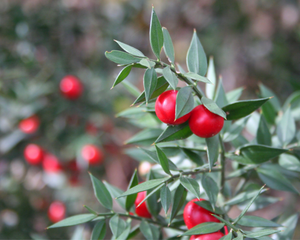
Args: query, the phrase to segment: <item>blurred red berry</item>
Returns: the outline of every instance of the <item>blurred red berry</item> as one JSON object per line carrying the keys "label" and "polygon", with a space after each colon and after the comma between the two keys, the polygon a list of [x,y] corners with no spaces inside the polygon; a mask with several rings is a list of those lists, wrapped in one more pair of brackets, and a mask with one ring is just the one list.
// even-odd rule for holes
{"label": "blurred red berry", "polygon": [[42,162],[44,153],[42,148],[39,146],[35,144],[30,144],[28,145],[27,145],[24,151],[24,157],[29,164],[36,165]]}
{"label": "blurred red berry", "polygon": [[137,207],[141,201],[143,201],[146,196],[146,191],[142,191],[144,192],[139,192],[137,195],[137,197],[135,201],[135,211],[138,216],[146,218],[151,218],[151,215],[149,211],[148,210],[146,203],[146,201],[145,201],[138,207]]}
{"label": "blurred red berry", "polygon": [[218,240],[224,236],[224,234],[219,231],[217,232],[209,233],[209,234],[193,235],[191,236],[190,240]]}
{"label": "blurred red berry", "polygon": [[55,223],[60,221],[65,218],[66,211],[66,207],[65,207],[64,203],[63,203],[59,201],[55,201],[54,203],[53,201],[49,207],[48,212],[48,216],[51,222]]}
{"label": "blurred red berry", "polygon": [[71,75],[67,75],[61,80],[60,84],[60,88],[61,92],[65,98],[72,100],[74,100],[80,97],[82,93],[83,89],[83,87],[80,80],[76,77]]}
{"label": "blurred red berry", "polygon": [[84,160],[86,160],[89,164],[94,165],[101,164],[103,160],[103,155],[101,151],[97,146],[90,144],[86,145],[82,148],[81,154]]}
{"label": "blurred red berry", "polygon": [[56,156],[48,153],[44,155],[43,162],[43,167],[44,171],[49,172],[57,172],[61,170],[62,168],[62,167],[59,161]]}
{"label": "blurred red berry", "polygon": [[39,118],[35,115],[31,116],[31,117],[21,120],[19,124],[19,129],[23,132],[27,134],[31,134],[37,131],[38,127],[39,129],[40,122]]}

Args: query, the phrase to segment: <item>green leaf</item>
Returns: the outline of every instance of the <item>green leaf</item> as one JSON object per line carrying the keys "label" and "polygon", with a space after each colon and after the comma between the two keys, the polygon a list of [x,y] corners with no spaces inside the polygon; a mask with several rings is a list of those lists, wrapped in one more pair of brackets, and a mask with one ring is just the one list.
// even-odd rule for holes
{"label": "green leaf", "polygon": [[261,193],[261,190],[253,190],[255,191],[251,190],[253,191],[246,191],[239,194],[235,196],[231,199],[224,203],[224,205],[235,205],[243,202],[247,200],[251,199],[259,193]]}
{"label": "green leaf", "polygon": [[295,213],[297,214],[294,214],[283,221],[280,221],[280,222],[283,226],[283,227],[279,229],[282,231],[276,234],[277,238],[276,239],[284,240],[288,240],[293,239],[294,231],[296,230],[298,218],[299,218],[299,213]]}
{"label": "green leaf", "polygon": [[129,82],[125,80],[123,80],[122,83],[126,90],[135,97],[137,97],[141,94],[139,90],[132,84]]}
{"label": "green leaf", "polygon": [[211,215],[213,216],[222,222],[230,228],[231,228],[235,231],[238,231],[238,228],[228,221],[217,215],[213,214]]}
{"label": "green leaf", "polygon": [[91,236],[90,240],[100,240],[104,239],[104,238],[106,234],[106,220],[104,219],[99,221],[98,221],[94,227]]}
{"label": "green leaf", "polygon": [[184,233],[183,236],[192,235],[205,234],[215,232],[223,228],[225,224],[223,223],[210,222],[206,222],[197,225]]}
{"label": "green leaf", "polygon": [[246,215],[244,216],[236,223],[242,226],[251,227],[277,227],[281,226],[281,225],[274,222],[261,217],[255,216]]}
{"label": "green leaf", "polygon": [[93,185],[94,193],[100,203],[106,208],[112,210],[112,198],[109,192],[103,183],[92,175],[93,174],[89,173],[90,175],[91,180]]}
{"label": "green leaf", "polygon": [[183,187],[193,194],[199,199],[200,199],[200,187],[197,181],[191,178],[180,176],[180,182]]}
{"label": "green leaf", "polygon": [[201,154],[196,153],[196,152],[189,149],[183,148],[181,148],[181,149],[186,156],[192,161],[198,165],[200,166],[204,164],[204,163],[200,155]]}
{"label": "green leaf", "polygon": [[140,229],[142,233],[145,237],[148,240],[160,239],[159,238],[159,229],[151,224],[150,225],[147,221],[143,220],[142,221],[140,225]]}
{"label": "green leaf", "polygon": [[286,145],[290,143],[293,139],[296,133],[296,127],[295,122],[291,113],[291,109],[289,108],[287,108],[277,125],[277,134],[278,138],[283,145]]}
{"label": "green leaf", "polygon": [[265,229],[261,230],[257,230],[254,232],[247,232],[246,237],[251,238],[257,238],[270,235],[276,233],[280,232],[280,230],[268,229]]}
{"label": "green leaf", "polygon": [[132,66],[133,65],[129,65],[125,67],[120,71],[120,72],[117,77],[112,87],[112,88],[114,87],[125,79],[129,74],[131,70]]}
{"label": "green leaf", "polygon": [[[230,142],[234,140],[240,135],[246,124],[249,118],[244,118],[236,121],[231,125],[230,126],[228,130],[226,130],[223,136],[223,141],[226,142]],[[231,122],[227,122],[225,123],[229,123]],[[224,130],[224,127],[223,128]]]}
{"label": "green leaf", "polygon": [[193,36],[187,53],[186,60],[186,64],[188,68],[189,72],[193,72],[198,74],[204,77],[207,71],[207,60],[206,55],[199,39],[197,35],[196,30],[194,30]]}
{"label": "green leaf", "polygon": [[172,197],[170,189],[169,190],[168,186],[164,185],[161,189],[160,193],[161,203],[162,206],[167,216],[167,214],[168,210],[172,202]]}
{"label": "green leaf", "polygon": [[166,142],[178,140],[185,139],[192,135],[193,134],[189,127],[188,121],[184,123],[179,125],[171,125],[167,127],[155,141],[155,143]]}
{"label": "green leaf", "polygon": [[48,227],[47,229],[62,227],[71,226],[80,224],[88,222],[92,220],[97,217],[96,215],[92,214],[80,214],[62,220]]}
{"label": "green leaf", "polygon": [[218,159],[219,151],[218,152],[219,146],[219,134],[216,135],[210,138],[206,138],[205,140],[207,145],[207,152],[209,164],[209,169],[213,169],[212,168],[217,160]]}
{"label": "green leaf", "polygon": [[[168,88],[169,84],[162,75],[157,80],[157,84],[155,89],[149,100],[153,99],[157,97],[161,94]],[[145,97],[145,92],[143,91],[138,97],[133,104],[138,104],[136,103],[144,102],[146,100]]]}
{"label": "green leaf", "polygon": [[173,45],[172,40],[169,33],[167,29],[163,27],[162,29],[163,33],[164,44],[163,45],[165,53],[169,61],[169,62],[174,63],[175,61],[175,56],[174,49]]}
{"label": "green leaf", "polygon": [[216,79],[216,75],[215,70],[214,61],[213,57],[210,57],[209,60],[209,64],[207,73],[207,77],[210,81],[213,84],[206,84],[206,94],[207,98],[212,99],[214,99],[215,91]]}
{"label": "green leaf", "polygon": [[283,109],[285,110],[289,107],[291,108],[291,112],[293,117],[295,120],[296,121],[300,120],[300,91],[295,91],[297,92],[292,93],[287,99],[284,104]]}
{"label": "green leaf", "polygon": [[300,172],[300,163],[299,159],[292,155],[288,154],[281,154],[279,158],[279,165],[284,168],[289,170],[292,171]]}
{"label": "green leaf", "polygon": [[[136,199],[137,195],[138,194],[131,194],[133,195],[128,195],[125,199],[125,205],[126,211],[130,211],[130,210],[134,203]],[[137,174],[137,170],[135,170],[131,178],[129,183],[128,187],[127,191],[128,190],[138,185],[139,183]]]}
{"label": "green leaf", "polygon": [[151,180],[141,183],[136,186],[132,188],[131,188],[119,196],[118,198],[126,196],[140,192],[152,189],[163,183],[169,179],[169,177],[166,178],[156,179]]}
{"label": "green leaf", "polygon": [[245,214],[253,203],[262,192],[264,188],[264,186],[256,193],[258,194],[254,195],[250,201],[240,214],[234,221],[233,224],[237,223]]}
{"label": "green leaf", "polygon": [[116,214],[110,219],[109,224],[110,228],[112,233],[114,237],[114,239],[116,239],[124,232],[127,227],[127,226],[126,222],[122,219]]}
{"label": "green leaf", "polygon": [[229,233],[221,238],[219,239],[222,240],[231,240],[232,238],[232,232],[229,232]]}
{"label": "green leaf", "polygon": [[145,57],[145,55],[139,50],[129,45],[116,40],[114,40],[122,49],[132,55],[140,57]]}
{"label": "green leaf", "polygon": [[265,169],[260,167],[260,168],[257,169],[257,172],[261,180],[269,186],[269,187],[277,190],[288,191],[295,193],[298,193],[297,189],[295,189],[289,180],[283,175],[278,171],[274,169]]}
{"label": "green leaf", "polygon": [[250,114],[261,106],[267,101],[271,98],[260,98],[262,99],[244,100],[235,102],[227,105],[222,108],[225,113],[226,111],[227,116],[227,120],[235,120],[246,116]]}
{"label": "green leaf", "polygon": [[280,110],[280,102],[278,98],[273,91],[272,91],[261,83],[259,85],[261,96],[265,98],[266,97],[271,97],[273,98],[269,101],[270,103],[277,112]]}
{"label": "green leaf", "polygon": [[[105,181],[103,182],[106,187],[110,193],[113,198],[115,198],[123,193],[124,192],[120,189],[110,184]],[[116,200],[123,209],[125,209],[125,199],[123,198],[121,199],[116,199]]]}
{"label": "green leaf", "polygon": [[128,236],[127,239],[131,239],[135,237],[136,235],[140,233],[139,225],[135,225],[131,230],[131,231]]}
{"label": "green leaf", "polygon": [[224,213],[221,208],[215,207],[215,209],[213,209],[210,202],[205,200],[200,200],[202,201],[197,201],[193,202],[195,203],[201,207],[211,212],[218,214],[224,214]]}
{"label": "green leaf", "polygon": [[237,234],[238,236],[232,240],[243,240],[244,238],[243,234],[242,233],[238,231]]}
{"label": "green leaf", "polygon": [[169,168],[169,160],[163,151],[156,145],[155,146],[156,150],[158,159],[159,159],[160,164],[162,168],[167,174],[172,175]]}
{"label": "green leaf", "polygon": [[227,101],[226,94],[222,83],[222,79],[220,76],[219,81],[219,82],[215,97],[215,99],[214,99],[216,103],[219,107],[223,107],[228,104],[228,99]]}
{"label": "green leaf", "polygon": [[146,58],[144,58],[140,60],[139,63],[140,64],[143,66],[145,66],[146,68],[150,68],[149,69],[154,67],[155,65],[155,63]]}
{"label": "green leaf", "polygon": [[194,98],[192,94],[192,90],[191,87],[187,86],[182,88],[178,91],[176,98],[175,116],[175,120],[176,120],[185,115],[189,113],[193,110],[194,106]]}
{"label": "green leaf", "polygon": [[91,213],[95,215],[97,215],[97,212],[92,209],[89,207],[85,205],[83,206]]}
{"label": "green leaf", "polygon": [[84,227],[82,226],[78,226],[74,229],[76,230],[74,231],[70,240],[82,240],[83,238],[83,233]]}
{"label": "green leaf", "polygon": [[220,108],[219,107],[214,101],[203,96],[201,99],[201,100],[203,104],[207,109],[213,113],[214,113],[226,119],[226,113]]}
{"label": "green leaf", "polygon": [[110,52],[106,51],[105,54],[105,56],[111,61],[117,63],[117,64],[126,65],[133,63],[139,62],[140,60],[140,58],[135,57],[127,53],[121,51],[115,50],[114,50]]}
{"label": "green leaf", "polygon": [[259,124],[256,135],[256,139],[258,144],[266,145],[271,146],[272,144],[271,134],[268,127],[267,123],[263,115],[261,115],[260,119]]}
{"label": "green leaf", "polygon": [[169,218],[170,224],[172,221],[176,216],[178,212],[182,207],[183,206],[187,195],[187,191],[185,189],[182,185],[180,185],[176,188],[175,193],[173,199],[173,203],[171,211],[170,220]]}
{"label": "green leaf", "polygon": [[143,144],[147,145],[151,144],[161,135],[162,131],[161,129],[144,129],[144,130],[138,133],[132,137],[128,140],[127,139],[126,144]]}
{"label": "green leaf", "polygon": [[157,75],[154,68],[150,68],[152,69],[147,69],[145,72],[143,80],[145,92],[146,103],[148,103],[150,99],[150,98],[154,92],[156,88],[157,82]]}
{"label": "green leaf", "polygon": [[245,88],[240,87],[240,88],[235,89],[226,93],[226,97],[229,103],[232,103],[237,101],[241,95],[244,89]]}
{"label": "green leaf", "polygon": [[218,194],[219,192],[219,188],[217,184],[208,174],[204,174],[204,175],[201,182],[204,189],[209,199],[209,200],[213,207],[214,208],[216,203]]}
{"label": "green leaf", "polygon": [[171,70],[169,66],[165,67],[162,71],[163,75],[166,80],[174,90],[175,90],[178,84],[178,79],[176,75]]}
{"label": "green leaf", "polygon": [[129,225],[128,223],[127,226],[124,231],[120,234],[116,240],[127,240],[130,233],[131,227],[130,223]]}
{"label": "green leaf", "polygon": [[149,35],[150,39],[150,44],[153,52],[157,58],[159,61],[160,59],[160,53],[162,49],[164,42],[163,33],[161,25],[157,16],[155,12],[154,7],[152,7],[152,11],[150,23],[150,31]]}
{"label": "green leaf", "polygon": [[183,75],[188,78],[194,79],[194,80],[206,83],[212,84],[212,82],[207,78],[196,73],[192,72],[187,72],[189,73],[184,73]]}

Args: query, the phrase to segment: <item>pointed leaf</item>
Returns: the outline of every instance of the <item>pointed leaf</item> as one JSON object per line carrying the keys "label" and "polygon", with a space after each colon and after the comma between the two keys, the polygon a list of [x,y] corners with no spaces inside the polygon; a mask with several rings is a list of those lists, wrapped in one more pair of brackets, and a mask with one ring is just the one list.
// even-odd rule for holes
{"label": "pointed leaf", "polygon": [[116,79],[112,87],[112,88],[114,87],[125,79],[129,74],[131,70],[132,66],[133,65],[129,65],[127,66],[121,70]]}
{"label": "pointed leaf", "polygon": [[255,216],[246,215],[244,216],[236,223],[242,226],[251,227],[280,227],[281,225],[272,221],[266,219],[261,217]]}
{"label": "pointed leaf", "polygon": [[173,203],[170,218],[170,224],[172,221],[176,216],[179,210],[180,210],[184,203],[187,195],[187,191],[185,189],[182,185],[180,185],[176,188],[175,193],[173,199]]}
{"label": "pointed leaf", "polygon": [[213,165],[214,165],[218,158],[219,153],[218,148],[219,150],[219,136],[218,134],[210,138],[206,138],[207,150],[208,159],[209,163],[209,169],[212,169]]}
{"label": "pointed leaf", "polygon": [[251,238],[257,238],[270,235],[276,233],[280,232],[280,230],[268,229],[264,229],[262,230],[258,230],[254,232],[247,233],[246,236],[246,237]]}
{"label": "pointed leaf", "polygon": [[269,101],[272,106],[273,106],[276,111],[279,111],[281,107],[280,106],[280,102],[278,98],[275,93],[268,88],[262,84],[261,83],[259,84],[260,92],[262,97],[271,97],[273,98]]}
{"label": "pointed leaf", "polygon": [[187,86],[188,87],[184,87],[179,90],[176,97],[175,118],[176,120],[185,115],[189,113],[193,110],[194,106],[194,98],[192,94],[192,90],[191,87]]}
{"label": "pointed leaf", "polygon": [[289,170],[292,171],[300,172],[300,162],[298,158],[292,155],[288,154],[281,154],[279,158],[279,165],[284,168]]}
{"label": "pointed leaf", "polygon": [[218,115],[226,119],[226,114],[214,101],[203,96],[201,99],[201,100],[203,104],[209,111]]}
{"label": "pointed leaf", "polygon": [[201,207],[213,213],[220,214],[220,215],[223,214],[224,214],[224,213],[221,208],[215,207],[215,209],[213,209],[210,202],[205,200],[200,200],[202,201],[197,201],[193,202],[195,203]]}
{"label": "pointed leaf", "polygon": [[175,56],[174,49],[173,45],[172,40],[169,33],[167,29],[163,27],[162,29],[163,33],[164,44],[163,45],[165,53],[169,61],[169,62],[174,63],[175,61]]}
{"label": "pointed leaf", "polygon": [[106,234],[106,220],[104,219],[99,221],[98,221],[94,227],[91,236],[90,240],[100,240],[104,239],[104,238]]}
{"label": "pointed leaf", "polygon": [[[125,206],[127,211],[131,211],[130,210],[134,203],[137,196],[137,194],[131,194],[133,195],[128,195],[125,199]],[[129,183],[128,187],[127,191],[128,190],[138,185],[139,183],[137,174],[137,170],[135,170],[133,174]]]}
{"label": "pointed leaf", "polygon": [[197,81],[203,82],[205,83],[212,84],[210,80],[207,78],[196,73],[192,72],[187,72],[189,73],[184,73],[183,75],[188,78],[193,79]]}
{"label": "pointed leaf", "polygon": [[243,240],[244,238],[243,234],[242,233],[238,231],[237,234],[238,236],[232,240]]}
{"label": "pointed leaf", "polygon": [[97,212],[92,209],[89,207],[85,205],[83,206],[91,213],[95,215],[97,215]]}
{"label": "pointed leaf", "polygon": [[94,193],[100,203],[106,208],[112,210],[112,198],[109,192],[103,183],[92,175],[93,174],[89,173],[90,175],[91,180],[93,185]]}
{"label": "pointed leaf", "polygon": [[[154,189],[152,190],[147,190],[146,203],[147,208],[152,216],[157,217],[161,209],[161,204],[158,204],[158,201],[160,197],[160,191],[159,191],[163,186],[166,183],[162,183]],[[154,174],[154,173],[151,168],[147,176],[147,181],[153,180],[157,178]]]}
{"label": "pointed leaf", "polygon": [[219,239],[222,240],[231,240],[232,238],[232,232],[229,232],[229,233],[221,238]]}
{"label": "pointed leaf", "polygon": [[169,167],[169,160],[163,151],[156,145],[155,146],[156,150],[158,159],[159,159],[160,165],[161,165],[163,170],[168,174],[171,175],[171,173]]}
{"label": "pointed leaf", "polygon": [[219,188],[217,184],[208,174],[204,174],[204,175],[201,182],[204,189],[213,207],[215,206],[217,199],[218,194],[219,192]]}
{"label": "pointed leaf", "polygon": [[96,218],[97,216],[93,214],[80,214],[78,215],[74,215],[76,216],[69,217],[58,222],[48,227],[47,229],[62,227],[71,226],[80,224],[91,221],[92,220]]}
{"label": "pointed leaf", "polygon": [[118,64],[126,65],[128,64],[135,63],[140,61],[140,58],[136,57],[133,56],[127,53],[121,51],[115,50],[114,50],[110,52],[106,51],[105,54],[105,55],[109,60]]}
{"label": "pointed leaf", "polygon": [[297,214],[294,214],[283,221],[280,221],[280,222],[283,226],[283,227],[279,229],[282,231],[276,234],[277,238],[276,239],[284,240],[288,240],[293,239],[293,236],[296,229],[299,216],[299,213],[295,213]]}
{"label": "pointed leaf", "polygon": [[272,144],[271,135],[266,121],[263,115],[261,115],[258,128],[257,130],[256,139],[258,144],[266,145],[271,146]]}
{"label": "pointed leaf", "polygon": [[162,71],[163,75],[166,80],[174,90],[175,90],[178,84],[178,79],[176,75],[172,72],[169,66],[165,67]]}
{"label": "pointed leaf", "polygon": [[223,223],[210,222],[206,222],[197,225],[184,233],[183,236],[192,235],[205,234],[215,232],[223,228],[225,224]]}
{"label": "pointed leaf", "polygon": [[172,202],[172,197],[170,189],[169,190],[168,186],[164,185],[161,189],[160,193],[161,203],[164,210],[167,215],[167,213],[169,208]]}
{"label": "pointed leaf", "polygon": [[114,41],[124,50],[132,55],[140,57],[145,57],[145,55],[139,50],[129,45],[116,40]]}
{"label": "pointed leaf", "polygon": [[217,105],[221,108],[228,104],[228,100],[227,100],[225,91],[223,86],[222,79],[220,76],[219,81],[219,82],[215,97],[215,99],[214,99]]}
{"label": "pointed leaf", "polygon": [[195,30],[194,31],[193,36],[190,44],[186,58],[186,64],[188,68],[189,72],[193,72],[198,74],[204,77],[207,71],[207,59],[204,50]]}
{"label": "pointed leaf", "polygon": [[200,187],[197,181],[191,178],[180,176],[180,181],[181,185],[187,189],[187,190],[193,194],[199,199],[200,199]]}
{"label": "pointed leaf", "polygon": [[114,239],[117,239],[123,232],[126,228],[127,226],[126,222],[122,219],[116,214],[110,219],[109,224],[111,231],[114,236]]}
{"label": "pointed leaf", "polygon": [[[104,181],[105,182],[103,182],[106,187],[110,193],[113,198],[115,198],[122,194],[123,192],[122,190]],[[125,208],[125,199],[123,198],[121,199],[116,199],[116,200],[124,210]]]}
{"label": "pointed leaf", "polygon": [[222,108],[225,113],[226,111],[227,119],[228,120],[235,120],[246,116],[250,114],[261,106],[267,101],[271,98],[260,98],[262,99],[244,100],[235,102],[227,105]]}
{"label": "pointed leaf", "polygon": [[151,95],[152,95],[156,88],[157,82],[157,75],[154,68],[150,68],[152,69],[147,69],[145,72],[143,80],[145,92],[146,103],[148,103],[150,99]]}
{"label": "pointed leaf", "polygon": [[157,227],[156,227],[144,220],[143,219],[140,225],[140,229],[142,233],[145,237],[148,240],[160,239],[159,238],[159,231]]}
{"label": "pointed leaf", "polygon": [[232,103],[237,101],[240,97],[244,89],[245,88],[240,87],[240,88],[235,89],[226,93],[226,97],[229,103]]}
{"label": "pointed leaf", "polygon": [[246,191],[239,194],[235,196],[223,204],[226,205],[235,205],[251,199],[258,194],[259,194],[261,190],[256,190],[252,191],[248,190],[250,191]]}
{"label": "pointed leaf", "polygon": [[140,64],[143,66],[145,66],[146,68],[150,68],[149,69],[154,67],[155,66],[155,62],[151,61],[147,58],[144,58],[140,60],[139,63]]}
{"label": "pointed leaf", "polygon": [[296,133],[296,127],[295,122],[291,113],[290,106],[284,113],[282,117],[278,123],[277,128],[277,135],[280,141],[283,145],[286,145],[290,143],[293,139]]}
{"label": "pointed leaf", "polygon": [[143,144],[147,145],[151,144],[161,135],[162,131],[161,129],[144,129],[144,130],[138,133],[132,137],[128,140],[127,139],[126,144]]}
{"label": "pointed leaf", "polygon": [[[230,125],[229,129],[224,132],[223,139],[224,142],[230,142],[234,140],[239,136],[246,125],[246,124],[249,119],[250,118],[244,118],[236,121],[232,124]],[[227,123],[231,123],[229,122],[224,122]],[[224,127],[223,128],[224,130]]]}
{"label": "pointed leaf", "polygon": [[206,94],[207,98],[212,99],[214,99],[215,91],[216,79],[216,75],[215,70],[214,61],[213,57],[210,57],[209,60],[209,64],[207,73],[207,77],[210,81],[213,84],[206,84]]}
{"label": "pointed leaf", "polygon": [[116,240],[127,240],[130,233],[131,228],[130,224],[127,224],[127,226],[123,232],[118,236]]}
{"label": "pointed leaf", "polygon": [[160,59],[160,53],[163,46],[164,41],[162,29],[161,25],[153,7],[152,6],[152,11],[150,23],[150,31],[149,35],[150,39],[150,44],[153,52],[159,61]]}
{"label": "pointed leaf", "polygon": [[235,231],[239,231],[237,230],[239,229],[230,222],[217,215],[213,214],[211,215],[213,216],[219,220],[230,228],[231,228]]}
{"label": "pointed leaf", "polygon": [[202,157],[197,153],[196,152],[185,148],[181,148],[181,149],[188,158],[192,161],[198,165],[200,165],[200,166],[204,164]]}

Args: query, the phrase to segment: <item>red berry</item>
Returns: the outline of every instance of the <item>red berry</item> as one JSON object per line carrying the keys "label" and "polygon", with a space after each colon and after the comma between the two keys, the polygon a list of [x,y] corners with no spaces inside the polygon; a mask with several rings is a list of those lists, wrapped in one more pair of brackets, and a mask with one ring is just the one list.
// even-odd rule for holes
{"label": "red berry", "polygon": [[27,161],[29,164],[36,165],[40,163],[43,159],[43,154],[44,156],[43,149],[41,147],[35,144],[31,144],[27,145],[24,151],[24,157]]}
{"label": "red berry", "polygon": [[209,138],[214,136],[220,132],[224,124],[224,118],[211,112],[205,107],[203,105],[199,105],[192,110],[190,119],[189,120],[189,125],[192,132],[196,135],[203,138]]}
{"label": "red berry", "polygon": [[62,168],[62,167],[59,161],[56,156],[48,153],[46,154],[45,155],[43,161],[43,167],[44,171],[49,172],[57,172],[61,170]]}
{"label": "red berry", "polygon": [[[198,199],[194,199],[187,203],[187,204],[184,209],[183,215],[184,221],[188,229],[190,229],[199,224],[206,222],[220,222],[218,219],[211,215],[213,213],[201,207],[195,203],[193,202],[199,201]],[[203,201],[205,199],[200,199],[200,201]]]}
{"label": "red berry", "polygon": [[101,151],[97,146],[90,144],[83,146],[81,153],[83,158],[83,159],[90,163],[88,164],[94,165],[102,163],[103,159],[103,155]]}
{"label": "red berry", "polygon": [[31,134],[35,132],[38,128],[40,124],[39,118],[35,115],[28,118],[21,120],[19,124],[19,129],[23,132],[27,134]]}
{"label": "red berry", "polygon": [[64,203],[57,201],[53,202],[52,202],[48,210],[48,216],[51,222],[55,223],[60,221],[65,218],[66,211],[66,207],[65,207]]}
{"label": "red berry", "polygon": [[175,121],[175,116],[176,98],[178,91],[176,90],[168,90],[161,94],[157,99],[155,105],[155,111],[158,118],[163,122],[167,124],[176,125],[182,124],[188,120],[191,114],[191,112],[181,117]]}
{"label": "red berry", "polygon": [[139,192],[137,195],[137,197],[135,201],[135,211],[138,216],[146,218],[151,218],[151,215],[148,210],[146,203],[146,201],[145,201],[138,207],[137,207],[141,201],[143,201],[146,196],[146,191],[142,191],[144,192]]}
{"label": "red berry", "polygon": [[219,231],[217,232],[210,233],[208,234],[196,235],[192,235],[190,239],[191,240],[218,240],[224,236],[224,234]]}
{"label": "red berry", "polygon": [[74,100],[80,97],[82,93],[83,89],[83,87],[80,81],[77,77],[71,75],[67,75],[61,80],[60,85],[60,89],[64,97],[68,99]]}

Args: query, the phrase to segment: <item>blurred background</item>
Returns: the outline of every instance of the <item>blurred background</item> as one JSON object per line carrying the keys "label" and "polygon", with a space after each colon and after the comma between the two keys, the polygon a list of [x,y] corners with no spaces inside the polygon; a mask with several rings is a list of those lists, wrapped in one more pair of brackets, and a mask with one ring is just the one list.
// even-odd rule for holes
{"label": "blurred background", "polygon": [[[226,92],[238,87],[246,87],[242,98],[257,97],[258,84],[262,83],[276,93],[282,103],[293,91],[300,90],[300,1],[234,0],[147,1],[131,0],[0,0],[0,183],[0,239],[69,239],[74,228],[66,228],[44,231],[51,223],[48,217],[48,208],[53,201],[60,201],[66,205],[66,216],[87,212],[82,205],[92,206],[96,211],[101,211],[92,193],[92,188],[87,171],[92,172],[96,176],[124,190],[137,163],[123,153],[123,142],[138,130],[121,119],[115,118],[115,114],[129,107],[134,99],[121,85],[109,91],[120,69],[106,59],[104,55],[105,50],[119,49],[113,38],[140,49],[145,55],[154,58],[149,43],[148,36],[151,7],[153,3],[162,25],[168,28],[174,43],[176,61],[185,66],[185,56],[191,40],[193,29],[196,29],[208,56],[214,56],[217,74],[222,76]],[[24,148],[31,143],[38,144],[45,154],[50,154],[58,160],[60,166],[54,171],[44,166],[29,164],[24,158]],[[62,78],[70,74],[79,77],[83,87],[82,96],[75,100],[66,99],[60,92],[59,85]],[[100,163],[90,167],[82,158],[81,149],[88,144],[94,144],[104,156]],[[40,122],[37,131],[31,134],[21,132],[19,122],[33,115],[38,117]],[[141,89],[143,71],[133,71],[127,80]]]}

